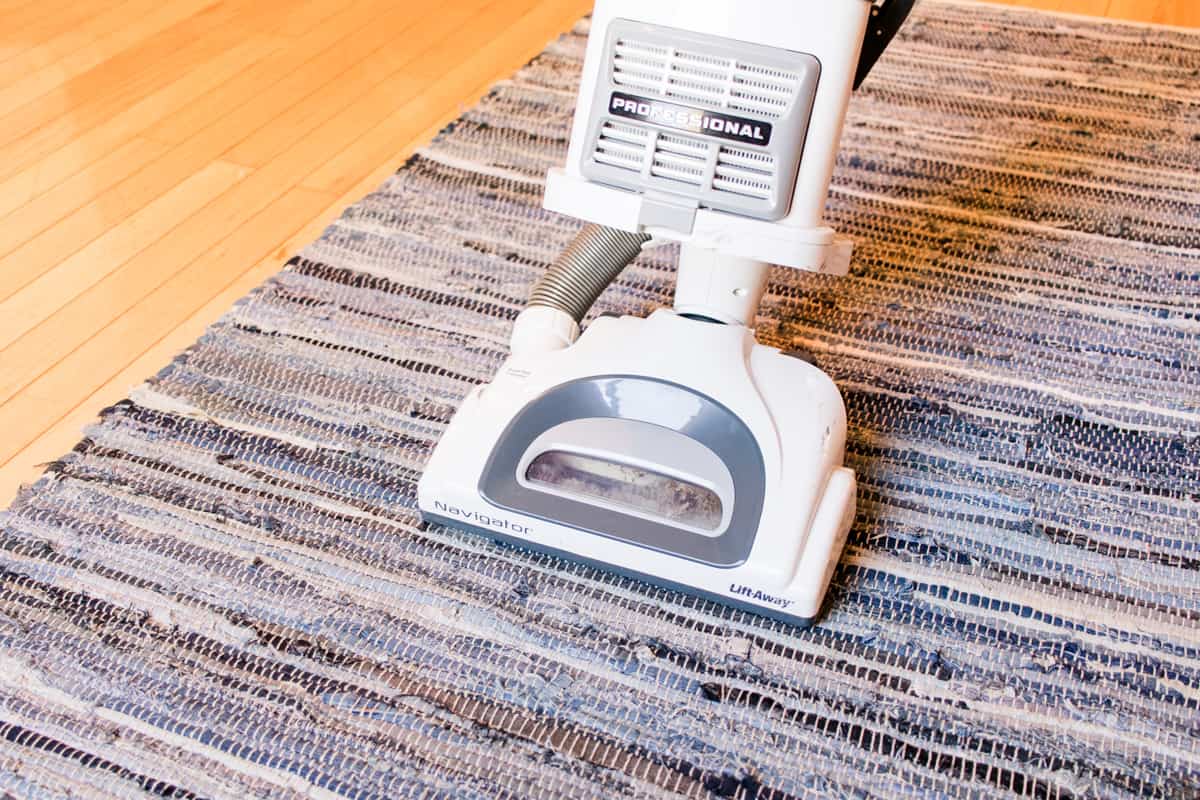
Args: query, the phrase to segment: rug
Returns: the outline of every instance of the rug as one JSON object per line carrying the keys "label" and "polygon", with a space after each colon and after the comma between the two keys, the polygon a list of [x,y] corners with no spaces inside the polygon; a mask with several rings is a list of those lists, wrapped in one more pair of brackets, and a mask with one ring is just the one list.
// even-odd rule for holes
{"label": "rug", "polygon": [[[587,28],[585,22],[472,109],[153,378],[112,409],[0,519],[0,790],[16,796],[603,798],[1200,797],[1200,34],[948,2],[925,2],[853,102],[829,208],[831,223],[858,241],[851,276],[839,279],[775,270],[758,325],[763,342],[807,349],[843,389],[851,418],[847,462],[859,473],[859,513],[821,624],[807,631],[419,522],[413,494],[422,466],[463,395],[495,372],[526,294],[578,225],[540,209],[543,173],[563,158]],[[631,267],[595,310],[643,314],[671,300],[673,253],[654,250]]]}

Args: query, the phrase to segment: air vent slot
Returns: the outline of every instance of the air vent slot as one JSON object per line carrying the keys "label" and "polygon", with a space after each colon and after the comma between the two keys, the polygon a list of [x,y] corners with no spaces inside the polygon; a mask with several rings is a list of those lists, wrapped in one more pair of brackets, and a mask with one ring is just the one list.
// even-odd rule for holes
{"label": "air vent slot", "polygon": [[[646,126],[610,118],[602,126],[591,157],[595,163],[623,170],[634,186],[646,181],[646,158],[650,159],[649,178],[670,182],[707,195],[714,199],[723,195],[734,201],[731,195],[744,200],[773,202],[780,171],[774,155],[753,149],[716,144],[697,137],[658,131]],[[710,161],[710,150],[716,148],[715,161]]]}
{"label": "air vent slot", "polygon": [[645,167],[648,151],[653,141],[654,150],[650,170],[651,176],[687,184],[694,187],[704,187],[707,182],[708,154],[710,145],[705,141],[687,136],[658,133],[646,127],[609,120],[602,126],[593,155],[595,162],[641,174]]}
{"label": "air vent slot", "polygon": [[704,142],[687,137],[665,134],[660,134],[657,139],[651,171],[652,176],[665,178],[703,188],[705,184],[709,145]]}
{"label": "air vent slot", "polygon": [[643,127],[612,121],[608,121],[602,126],[593,157],[596,162],[638,173],[642,171],[645,163],[647,147],[652,135],[650,130]]}
{"label": "air vent slot", "polygon": [[778,119],[785,115],[798,92],[801,76],[795,71],[656,44],[628,37],[617,38],[613,58],[613,83],[635,94],[719,110],[749,112],[771,119]]}
{"label": "air vent slot", "polygon": [[719,148],[712,187],[715,191],[730,193],[763,200],[770,200],[778,175],[775,158],[769,154],[745,149],[723,146]]}

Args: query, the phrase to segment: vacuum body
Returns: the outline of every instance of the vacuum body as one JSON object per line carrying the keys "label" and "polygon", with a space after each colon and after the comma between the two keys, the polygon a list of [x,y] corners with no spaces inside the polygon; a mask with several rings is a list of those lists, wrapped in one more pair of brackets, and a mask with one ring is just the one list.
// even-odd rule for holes
{"label": "vacuum body", "polygon": [[[855,479],[843,463],[847,415],[834,381],[810,363],[756,342],[752,327],[771,264],[840,275],[847,270],[851,248],[821,218],[850,94],[883,45],[872,45],[868,20],[881,9],[867,0],[599,0],[595,6],[567,163],[548,175],[545,206],[589,223],[538,284],[513,329],[511,355],[490,384],[472,390],[443,434],[418,485],[418,504],[425,518],[524,547],[557,554],[804,626],[816,618],[855,514]],[[674,309],[658,309],[645,318],[603,316],[580,328],[596,297],[642,247],[678,242],[681,256]]]}

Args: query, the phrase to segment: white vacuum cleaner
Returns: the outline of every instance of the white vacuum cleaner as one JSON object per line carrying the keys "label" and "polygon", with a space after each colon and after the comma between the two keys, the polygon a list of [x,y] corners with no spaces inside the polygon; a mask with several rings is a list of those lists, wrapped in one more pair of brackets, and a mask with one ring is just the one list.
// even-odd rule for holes
{"label": "white vacuum cleaner", "polygon": [[[425,519],[584,562],[801,625],[816,619],[855,513],[855,476],[843,463],[847,416],[838,389],[827,375],[806,361],[756,343],[752,326],[771,264],[834,274],[847,272],[852,245],[823,224],[822,216],[848,100],[910,11],[910,0],[600,0],[595,5],[567,166],[548,175],[545,207],[590,222],[542,279],[513,329],[511,355],[492,382],[471,392],[443,435],[419,483],[418,502]],[[681,245],[674,310],[657,309],[647,318],[599,317],[580,334],[580,324],[600,293],[639,252],[659,241]]]}

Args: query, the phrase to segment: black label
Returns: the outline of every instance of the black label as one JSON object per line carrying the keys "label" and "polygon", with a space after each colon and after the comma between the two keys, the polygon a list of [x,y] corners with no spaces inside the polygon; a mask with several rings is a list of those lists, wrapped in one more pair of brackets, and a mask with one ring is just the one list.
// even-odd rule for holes
{"label": "black label", "polygon": [[731,115],[614,92],[610,98],[609,111],[614,115],[697,134],[712,136],[745,144],[764,146],[770,143],[773,127],[770,123]]}

